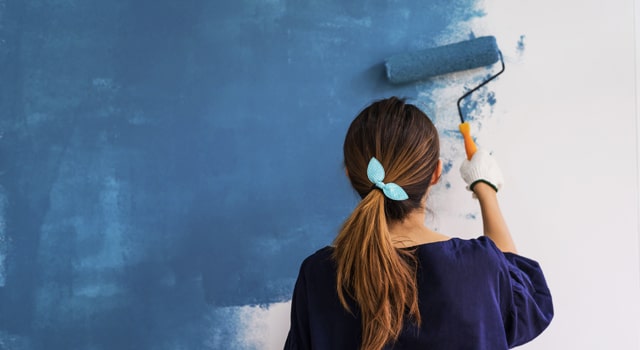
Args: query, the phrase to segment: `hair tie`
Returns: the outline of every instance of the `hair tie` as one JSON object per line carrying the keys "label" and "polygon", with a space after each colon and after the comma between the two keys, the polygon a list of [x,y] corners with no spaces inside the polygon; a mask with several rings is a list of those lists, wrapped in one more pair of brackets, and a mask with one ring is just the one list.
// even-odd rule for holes
{"label": "hair tie", "polygon": [[374,157],[372,157],[368,165],[367,171],[367,175],[369,179],[375,186],[381,189],[386,197],[390,199],[398,201],[405,200],[409,198],[406,192],[398,185],[394,183],[389,183],[385,184],[383,180],[385,176],[385,172],[383,167],[381,163]]}

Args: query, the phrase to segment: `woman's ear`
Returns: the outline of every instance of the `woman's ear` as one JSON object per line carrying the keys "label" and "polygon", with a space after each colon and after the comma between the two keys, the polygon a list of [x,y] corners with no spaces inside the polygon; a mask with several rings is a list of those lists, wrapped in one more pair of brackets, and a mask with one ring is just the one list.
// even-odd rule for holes
{"label": "woman's ear", "polygon": [[436,169],[433,175],[432,174],[431,185],[432,185],[436,184],[439,180],[442,174],[443,168],[443,164],[441,159],[439,159],[438,162]]}

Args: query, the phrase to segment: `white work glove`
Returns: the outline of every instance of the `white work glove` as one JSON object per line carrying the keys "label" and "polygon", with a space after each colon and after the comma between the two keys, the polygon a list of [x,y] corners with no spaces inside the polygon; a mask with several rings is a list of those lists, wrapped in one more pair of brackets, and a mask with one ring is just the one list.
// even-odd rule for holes
{"label": "white work glove", "polygon": [[[502,173],[495,160],[490,153],[482,149],[478,149],[470,161],[466,159],[463,162],[460,168],[460,172],[463,179],[467,185],[467,190],[472,191],[475,184],[479,182],[485,182],[494,188],[497,192],[502,188],[504,181]],[[477,198],[474,192],[473,198]]]}

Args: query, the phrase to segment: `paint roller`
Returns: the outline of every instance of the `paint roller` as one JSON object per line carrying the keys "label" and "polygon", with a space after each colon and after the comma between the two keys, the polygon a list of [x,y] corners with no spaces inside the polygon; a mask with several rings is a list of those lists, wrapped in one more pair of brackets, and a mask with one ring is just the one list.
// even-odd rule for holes
{"label": "paint roller", "polygon": [[386,71],[389,81],[395,84],[409,83],[445,74],[492,65],[499,60],[501,64],[501,70],[461,96],[457,102],[458,110],[461,122],[459,129],[464,138],[466,157],[470,160],[477,148],[470,134],[470,126],[464,119],[461,108],[461,102],[471,94],[504,72],[505,67],[501,52],[498,48],[495,37],[491,36],[484,36],[465,41],[428,49],[395,55],[387,59],[385,63]]}

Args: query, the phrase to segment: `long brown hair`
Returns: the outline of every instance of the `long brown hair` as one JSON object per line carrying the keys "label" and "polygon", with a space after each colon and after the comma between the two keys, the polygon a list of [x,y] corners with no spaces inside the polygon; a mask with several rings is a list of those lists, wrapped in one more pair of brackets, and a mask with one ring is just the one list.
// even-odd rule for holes
{"label": "long brown hair", "polygon": [[[379,350],[390,341],[395,341],[402,331],[405,314],[418,326],[421,322],[416,277],[417,262],[413,251],[395,248],[389,234],[388,221],[403,220],[411,211],[423,209],[423,200],[438,165],[439,153],[439,142],[437,130],[427,116],[416,107],[395,97],[372,103],[361,112],[350,125],[344,143],[344,162],[351,184],[363,199],[345,222],[335,240],[333,257],[337,266],[337,293],[343,307],[351,312],[346,299],[346,294],[358,303],[362,324],[362,350]],[[392,182],[402,187],[410,198],[401,202],[386,198],[381,190],[375,189],[367,176],[367,166],[372,157],[378,158],[386,171],[384,183]]]}

